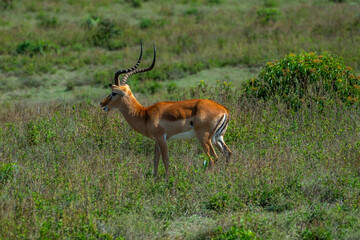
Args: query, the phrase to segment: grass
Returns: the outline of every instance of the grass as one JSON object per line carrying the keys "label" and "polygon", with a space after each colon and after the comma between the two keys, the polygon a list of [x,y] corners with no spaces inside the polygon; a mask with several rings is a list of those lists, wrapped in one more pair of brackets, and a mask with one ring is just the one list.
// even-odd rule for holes
{"label": "grass", "polygon": [[[202,150],[196,141],[170,141],[171,168],[169,181],[164,181],[164,168],[160,167],[161,181],[153,181],[152,166],[153,142],[132,131],[117,112],[106,114],[91,104],[81,103],[73,105],[52,103],[42,107],[35,105],[18,105],[3,108],[1,116],[1,157],[3,164],[2,172],[1,213],[2,238],[17,238],[22,236],[32,238],[74,237],[95,238],[107,237],[142,238],[209,238],[248,233],[257,237],[281,239],[286,236],[297,238],[329,237],[334,238],[357,238],[359,225],[359,163],[360,145],[359,141],[360,117],[358,110],[339,105],[322,111],[304,109],[297,112],[288,112],[284,106],[258,102],[252,103],[245,99],[240,99],[230,90],[225,99],[226,106],[230,106],[232,117],[226,139],[233,152],[233,160],[226,171],[221,158],[214,173],[204,172]],[[207,87],[205,94],[220,102],[225,98],[216,87]]]}
{"label": "grass", "polygon": [[[339,102],[321,106],[313,105],[293,111],[283,103],[246,98],[241,95],[243,83],[256,76],[267,62],[304,51],[329,52],[344,58],[344,62],[359,72],[359,28],[359,1],[237,1],[233,0],[135,1],[30,1],[22,2],[13,0],[0,4],[0,160],[0,239],[56,239],[60,238],[105,239],[358,239],[360,235],[360,177],[359,173],[360,139],[360,116],[358,107],[345,105]],[[231,113],[231,119],[225,139],[233,153],[232,161],[226,168],[222,157],[213,172],[204,171],[203,163],[205,158],[197,140],[169,142],[170,176],[166,182],[164,167],[160,165],[160,180],[156,181],[152,176],[153,142],[133,131],[118,112],[103,113],[98,106],[100,99],[110,91],[103,87],[113,80],[113,73],[118,69],[132,66],[138,57],[140,38],[144,43],[144,66],[150,65],[152,53],[151,43],[157,43],[158,63],[152,72],[132,77],[129,83],[136,96],[144,106],[160,100],[176,100],[192,98],[210,98],[228,107]]]}

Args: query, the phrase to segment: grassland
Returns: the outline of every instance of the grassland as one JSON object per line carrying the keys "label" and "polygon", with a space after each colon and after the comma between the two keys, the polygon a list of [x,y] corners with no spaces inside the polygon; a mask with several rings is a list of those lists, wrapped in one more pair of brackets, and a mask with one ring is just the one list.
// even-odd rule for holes
{"label": "grassland", "polygon": [[[251,1],[219,0],[147,1],[1,1],[0,27],[0,239],[259,239],[360,239],[360,109],[339,103],[320,108],[316,105],[294,111],[275,101],[266,102],[241,96],[241,84],[257,74],[266,62],[281,58],[287,53],[305,51],[330,52],[343,57],[346,64],[359,71],[360,65],[360,1],[283,1],[279,0]],[[144,66],[150,63],[152,54],[151,43],[157,43],[158,59],[155,69],[148,73],[130,78],[129,83],[140,102],[146,105],[162,100],[175,100],[191,98],[210,98],[228,107],[232,116],[225,139],[233,153],[232,162],[225,168],[224,159],[220,159],[214,172],[205,171],[203,165],[205,158],[197,141],[174,141],[169,143],[171,167],[169,180],[165,181],[164,168],[160,166],[160,180],[156,181],[152,176],[153,142],[134,132],[117,112],[104,113],[98,106],[99,101],[109,90],[103,87],[113,81],[112,77],[115,70],[132,66],[138,57],[140,38],[144,43]]]}

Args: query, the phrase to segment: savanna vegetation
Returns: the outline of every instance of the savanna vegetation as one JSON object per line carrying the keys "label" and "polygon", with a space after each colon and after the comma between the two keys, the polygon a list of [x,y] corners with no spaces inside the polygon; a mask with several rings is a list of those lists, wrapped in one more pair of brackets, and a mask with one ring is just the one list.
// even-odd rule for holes
{"label": "savanna vegetation", "polygon": [[[360,78],[360,2],[356,0],[318,0],[304,1],[262,0],[248,1],[226,0],[193,0],[171,1],[160,0],[48,1],[2,0],[0,7],[0,239],[360,239]],[[160,179],[152,178],[154,142],[133,131],[117,111],[103,113],[99,106],[101,98],[109,93],[108,83],[112,82],[114,71],[132,66],[138,59],[140,39],[144,42],[143,66],[147,66],[152,59],[152,42],[157,46],[157,62],[154,70],[131,77],[128,82],[139,101],[146,105],[162,100],[176,100],[194,98],[210,98],[226,106],[232,114],[225,140],[233,152],[232,161],[227,166],[221,157],[213,172],[206,171],[204,164],[207,160],[197,140],[169,142],[171,167],[169,179],[165,179],[164,167],[160,165]]]}

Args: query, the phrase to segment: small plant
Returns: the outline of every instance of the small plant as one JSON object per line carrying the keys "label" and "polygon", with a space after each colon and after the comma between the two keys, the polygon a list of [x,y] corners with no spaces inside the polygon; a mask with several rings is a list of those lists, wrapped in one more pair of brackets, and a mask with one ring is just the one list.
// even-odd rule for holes
{"label": "small plant", "polygon": [[148,87],[150,93],[153,94],[154,94],[159,91],[162,87],[162,85],[158,82],[154,81],[156,82],[151,82]]}
{"label": "small plant", "polygon": [[174,93],[178,88],[177,84],[174,82],[170,82],[169,84],[168,82],[167,88],[167,92],[170,93]]}
{"label": "small plant", "polygon": [[331,232],[330,232],[327,230],[320,227],[316,227],[318,228],[312,228],[314,229],[307,228],[301,233],[302,237],[302,239],[308,240],[319,239],[324,240],[328,240],[333,239],[331,236]]}
{"label": "small plant", "polygon": [[332,54],[326,52],[320,55],[312,52],[303,52],[297,55],[291,53],[279,61],[268,62],[256,78],[251,79],[244,85],[244,92],[246,96],[251,97],[260,98],[265,100],[274,99],[279,99],[284,102],[290,107],[297,109],[305,102],[311,101],[322,105],[326,101],[339,99],[348,104],[358,104],[360,96],[360,76],[356,76],[356,74],[352,68],[344,64],[343,59]]}
{"label": "small plant", "polygon": [[146,18],[142,18],[144,19],[141,19],[140,23],[140,27],[141,29],[145,29],[151,27],[153,23],[151,19]]}
{"label": "small plant", "polygon": [[208,0],[207,2],[211,4],[220,4],[221,2],[221,0]]}
{"label": "small plant", "polygon": [[86,26],[88,29],[92,29],[96,27],[97,27],[101,20],[100,17],[96,16],[90,16],[86,21]]}
{"label": "small plant", "polygon": [[109,80],[111,77],[109,73],[109,71],[103,70],[99,70],[94,73],[94,76],[93,83],[98,85],[102,85],[103,87],[107,87],[108,85]]}
{"label": "small plant", "polygon": [[275,8],[261,8],[257,10],[257,16],[259,20],[262,24],[267,24],[270,22],[275,22],[280,18],[281,14],[279,10]]}
{"label": "small plant", "polygon": [[211,210],[217,211],[219,212],[224,211],[229,204],[230,200],[230,198],[227,193],[220,192],[210,198],[205,204],[206,209]]}
{"label": "small plant", "polygon": [[29,144],[31,145],[35,145],[39,143],[41,136],[40,129],[39,125],[35,122],[32,121],[27,124],[26,123],[27,131],[27,139]]}
{"label": "small plant", "polygon": [[1,0],[0,4],[1,8],[5,10],[5,9],[9,9],[13,8],[13,0]]}
{"label": "small plant", "polygon": [[58,18],[55,16],[48,16],[50,15],[43,13],[45,12],[41,12],[37,17],[38,21],[39,21],[39,25],[46,28],[54,28],[58,26],[59,24]]}
{"label": "small plant", "polygon": [[185,11],[185,15],[197,15],[199,12],[198,8],[194,7],[192,7],[190,8]]}
{"label": "small plant", "polygon": [[[111,48],[112,44],[111,45],[111,40],[116,37],[120,35],[121,33],[120,29],[118,27],[113,21],[105,19],[103,19],[98,23],[95,24],[93,28],[92,33],[90,37],[90,41],[92,45],[99,47]],[[94,20],[94,24],[98,20]],[[93,26],[93,23],[91,23],[91,26]]]}
{"label": "small plant", "polygon": [[133,8],[140,8],[141,6],[141,0],[126,0],[126,2],[130,4]]}
{"label": "small plant", "polygon": [[256,237],[255,233],[250,230],[246,230],[243,226],[239,226],[236,224],[234,224],[229,230],[225,231],[224,231],[222,227],[220,226],[215,229],[217,236],[211,239],[218,240],[235,240],[239,239],[244,240],[256,239]]}
{"label": "small plant", "polygon": [[0,184],[6,183],[7,181],[12,179],[14,174],[17,170],[17,164],[15,163],[1,163],[0,166]]}
{"label": "small plant", "polygon": [[70,91],[74,90],[75,86],[75,83],[72,81],[67,81],[66,86],[66,91]]}
{"label": "small plant", "polygon": [[59,47],[56,45],[47,41],[44,41],[42,40],[34,42],[35,41],[24,40],[26,41],[24,41],[17,45],[16,52],[19,54],[26,54],[32,56],[33,56],[40,53],[40,54],[44,54],[46,51],[57,50]]}

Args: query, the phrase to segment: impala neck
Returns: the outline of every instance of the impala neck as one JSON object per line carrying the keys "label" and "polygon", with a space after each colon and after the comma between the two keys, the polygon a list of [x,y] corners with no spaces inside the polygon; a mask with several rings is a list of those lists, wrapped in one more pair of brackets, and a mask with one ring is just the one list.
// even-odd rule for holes
{"label": "impala neck", "polygon": [[120,111],[130,126],[137,131],[147,136],[145,123],[146,121],[146,114],[145,107],[142,106],[137,100],[132,93],[129,93],[129,94],[123,97],[119,108]]}

